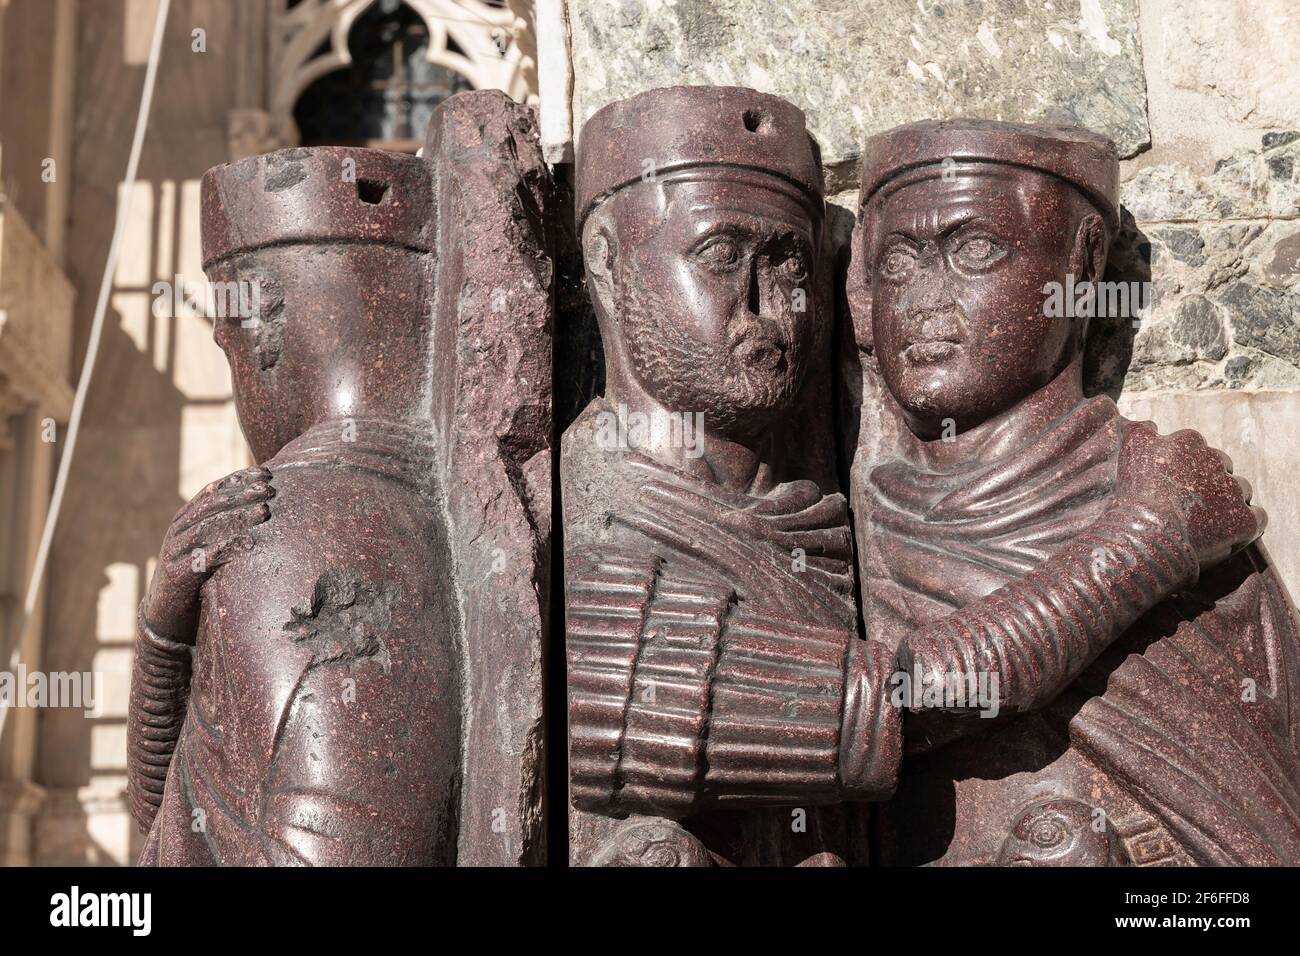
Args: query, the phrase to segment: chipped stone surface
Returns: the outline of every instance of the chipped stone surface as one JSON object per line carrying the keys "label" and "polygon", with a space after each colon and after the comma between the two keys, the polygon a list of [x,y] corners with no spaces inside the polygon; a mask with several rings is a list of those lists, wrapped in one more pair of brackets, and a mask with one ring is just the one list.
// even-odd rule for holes
{"label": "chipped stone surface", "polygon": [[[391,624],[393,606],[399,599],[399,590],[390,581],[370,582],[355,570],[344,568],[329,568],[317,579],[310,606],[291,609],[292,619],[283,627],[293,642],[310,646],[313,651],[313,664],[355,660],[381,655],[384,650],[382,636]],[[384,653],[383,665],[386,671],[389,665]]]}
{"label": "chipped stone surface", "polygon": [[1115,139],[1123,156],[1133,155],[1149,141],[1145,88],[1135,0],[1061,0],[1055,3],[1025,3],[1020,0],[874,0],[867,14],[859,0],[826,0],[818,4],[774,4],[757,0],[568,0],[573,66],[573,117],[575,132],[600,106],[647,89],[682,84],[741,85],[784,96],[807,112],[810,130],[821,146],[830,190],[855,183],[860,144],[866,136],[914,120],[955,116],[1081,124]]}
{"label": "chipped stone surface", "polygon": [[545,862],[543,676],[550,581],[551,342],[554,300],[551,225],[556,219],[551,177],[542,159],[534,113],[496,91],[472,91],[455,95],[440,104],[427,133],[424,155],[434,170],[439,214],[436,240],[440,255],[434,278],[435,367],[433,374],[433,420],[444,445],[450,546],[455,561],[466,664],[463,688],[464,782],[458,818],[458,866],[540,865]]}

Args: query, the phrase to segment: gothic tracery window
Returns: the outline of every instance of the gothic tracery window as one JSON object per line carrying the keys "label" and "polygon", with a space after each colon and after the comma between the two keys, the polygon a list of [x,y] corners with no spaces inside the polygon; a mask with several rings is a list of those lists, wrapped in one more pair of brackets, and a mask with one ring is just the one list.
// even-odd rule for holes
{"label": "gothic tracery window", "polygon": [[458,91],[472,88],[468,79],[450,68],[428,61],[429,29],[420,15],[399,0],[379,0],[357,20],[348,37],[352,63],[347,67],[324,75],[305,90],[293,111],[303,145],[362,145],[414,152],[435,107],[440,101]]}

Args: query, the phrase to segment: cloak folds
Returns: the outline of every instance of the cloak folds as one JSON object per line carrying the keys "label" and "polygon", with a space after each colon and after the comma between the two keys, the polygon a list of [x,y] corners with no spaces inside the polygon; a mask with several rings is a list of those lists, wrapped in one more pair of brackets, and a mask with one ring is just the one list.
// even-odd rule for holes
{"label": "cloak folds", "polygon": [[[434,435],[426,423],[360,419],[320,423],[291,442],[266,464],[277,492],[270,520],[253,530],[254,547],[217,570],[206,585],[192,668],[183,667],[167,681],[140,681],[142,713],[168,716],[155,731],[138,734],[131,744],[168,757],[165,790],[142,854],[141,865],[440,865],[455,861],[454,805],[459,754],[458,700],[452,646],[455,609],[443,583],[429,580],[420,548],[445,548],[446,532],[432,506],[438,494]],[[362,534],[345,535],[337,518],[350,508],[365,518]],[[176,731],[173,756],[163,733]],[[359,733],[376,743],[355,747]]]}
{"label": "cloak folds", "polygon": [[[1297,714],[1300,643],[1293,608],[1261,550],[1251,547],[1141,617],[1044,708],[1002,719],[970,721],[974,734],[905,763],[899,794],[882,809],[882,858],[887,862],[993,863],[1026,806],[1053,796],[1076,800],[1104,811],[1130,863],[1300,864],[1300,719]],[[872,468],[863,484],[860,533],[867,629],[895,636],[942,627],[941,619],[1020,578],[1085,536],[1116,496],[1116,476],[1125,422],[1108,398],[1082,400],[1017,449],[975,450],[961,466],[941,470],[923,463],[921,452]],[[920,813],[949,823],[926,843]]]}
{"label": "cloak folds", "polygon": [[[853,799],[877,799],[892,789],[901,752],[901,714],[888,705],[884,688],[894,660],[883,644],[858,640],[851,578],[851,542],[844,499],[804,480],[779,484],[765,494],[734,492],[629,450],[606,451],[590,443],[591,408],[566,436],[566,640],[569,664],[571,779],[575,860],[584,864],[612,837],[614,818],[639,813],[678,820],[722,861],[755,864],[795,864],[829,856],[836,862],[866,862],[865,813],[850,806],[829,806]],[[841,747],[845,726],[857,728],[853,738],[869,745]],[[774,805],[793,808],[806,825],[792,826],[792,810],[763,810]]]}

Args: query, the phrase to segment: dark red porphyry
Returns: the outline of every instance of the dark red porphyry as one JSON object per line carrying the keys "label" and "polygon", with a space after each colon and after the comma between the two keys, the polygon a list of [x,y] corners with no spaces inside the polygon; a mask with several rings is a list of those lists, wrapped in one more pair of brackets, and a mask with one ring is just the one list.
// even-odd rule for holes
{"label": "dark red porphyry", "polygon": [[435,118],[425,159],[344,147],[288,150],[210,170],[203,182],[204,265],[221,301],[215,334],[231,363],[240,420],[259,466],[210,485],[176,517],[141,614],[129,728],[130,795],[135,817],[149,832],[141,862],[157,864],[529,864],[544,860],[541,667],[548,587],[551,291],[546,215],[550,189],[530,113],[497,93],[471,93],[445,101]]}
{"label": "dark red porphyry", "polygon": [[[893,659],[883,644],[858,640],[848,511],[835,486],[828,386],[831,315],[820,166],[800,110],[777,98],[739,88],[680,87],[646,93],[598,111],[581,133],[575,182],[586,269],[607,357],[606,391],[567,429],[562,446],[571,789],[571,859],[580,865],[838,864],[867,861],[866,811],[843,802],[879,798],[892,790],[901,749],[901,712],[886,705],[883,683]],[[848,727],[870,747],[840,747]]]}
{"label": "dark red porphyry", "polygon": [[1228,462],[1191,431],[1160,437],[1150,425],[1126,421],[1108,397],[1084,397],[1080,356],[1092,306],[1105,300],[1105,259],[1118,222],[1118,163],[1112,143],[1084,130],[953,119],[901,127],[868,140],[847,293],[858,348],[845,355],[847,393],[861,396],[853,417],[851,492],[867,633],[895,647],[907,684],[906,748],[898,792],[879,812],[877,857],[884,863],[1051,865],[1300,863],[1300,709],[1300,649],[1292,604],[1255,540],[1264,521]]}

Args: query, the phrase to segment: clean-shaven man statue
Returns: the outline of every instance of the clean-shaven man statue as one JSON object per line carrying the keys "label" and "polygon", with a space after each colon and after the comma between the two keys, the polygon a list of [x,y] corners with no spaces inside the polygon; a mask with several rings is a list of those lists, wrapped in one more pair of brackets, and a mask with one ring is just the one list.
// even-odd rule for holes
{"label": "clean-shaven man statue", "polygon": [[1102,280],[1108,247],[1118,223],[1118,164],[1112,143],[1082,130],[948,120],[901,127],[867,141],[848,293],[862,361],[861,419],[851,482],[866,633],[898,649],[901,670],[919,678],[996,673],[1001,709],[993,720],[912,700],[905,726],[908,750],[897,795],[880,809],[878,854],[884,863],[1005,864],[1294,864],[1300,861],[1300,653],[1292,605],[1260,549],[1248,546],[1262,526],[1245,486],[1193,432],[1158,437],[1150,426],[1126,421],[1108,397],[1084,397],[1080,371],[1087,318],[1063,318],[1049,306],[1053,292]]}

